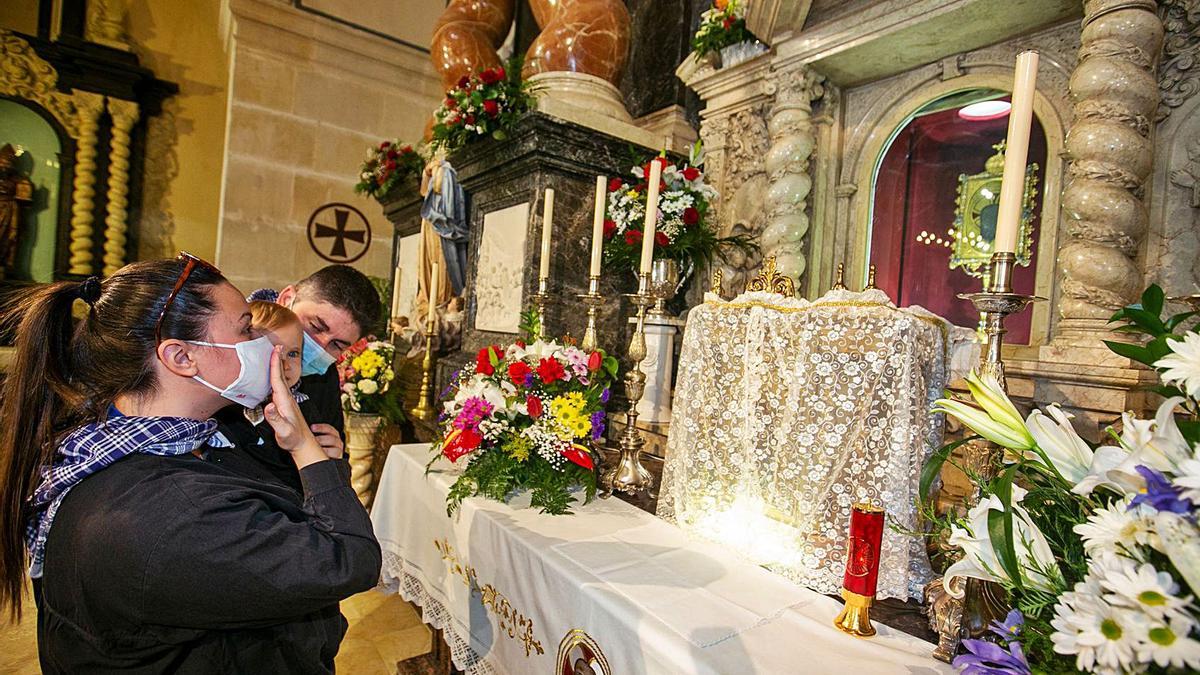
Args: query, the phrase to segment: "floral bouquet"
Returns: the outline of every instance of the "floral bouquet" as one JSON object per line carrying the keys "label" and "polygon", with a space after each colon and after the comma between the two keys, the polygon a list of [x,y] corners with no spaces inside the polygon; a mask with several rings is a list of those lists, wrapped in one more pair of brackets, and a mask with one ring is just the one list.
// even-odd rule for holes
{"label": "floral bouquet", "polygon": [[384,141],[368,150],[367,156],[360,169],[359,182],[353,187],[356,194],[364,194],[378,198],[387,193],[402,182],[415,178],[418,182],[427,160],[414,146],[394,141]]}
{"label": "floral bouquet", "polygon": [[341,399],[345,412],[390,415],[390,385],[394,377],[393,367],[394,347],[390,342],[376,340],[373,335],[361,339],[345,351],[336,362],[342,390]]}
{"label": "floral bouquet", "polygon": [[[1120,434],[1110,429],[1108,443],[1095,448],[1073,431],[1071,416],[1054,405],[1022,417],[994,378],[969,376],[970,402],[942,398],[934,408],[954,416],[979,435],[1005,448],[1003,470],[988,482],[968,472],[981,491],[981,501],[962,519],[950,519],[948,543],[962,550],[963,558],[948,568],[943,582],[951,595],[961,595],[962,576],[994,581],[1004,588],[1014,609],[1005,622],[992,625],[998,643],[978,640],[963,641],[969,653],[956,658],[955,665],[973,674],[1088,671],[1111,673],[1200,671],[1200,609],[1193,594],[1200,590],[1200,426],[1200,336],[1195,329],[1176,332],[1195,312],[1162,318],[1163,290],[1151,285],[1138,304],[1121,309],[1111,320],[1124,323],[1118,330],[1146,336],[1145,344],[1108,343],[1111,350],[1159,370],[1163,384],[1156,390],[1166,397],[1152,421],[1125,414]],[[944,447],[927,465],[920,481],[923,498],[952,449],[963,441]]]}
{"label": "floral bouquet", "polygon": [[495,67],[470,76],[463,76],[454,88],[448,92],[442,105],[435,111],[432,132],[432,144],[452,152],[472,141],[488,137],[503,140],[520,118],[534,107],[534,97],[528,84],[521,80],[519,63],[512,61],[506,67]]}
{"label": "floral bouquet", "polygon": [[745,4],[740,0],[714,0],[712,7],[702,13],[699,26],[692,40],[692,49],[699,58],[728,46],[755,39],[746,27],[745,16]]}
{"label": "floral bouquet", "polygon": [[[749,238],[743,235],[723,238],[717,236],[711,216],[711,204],[718,196],[718,192],[704,181],[702,146],[698,143],[692,148],[687,161],[677,164],[662,156],[649,160],[662,165],[656,226],[654,257],[675,259],[684,275],[690,270],[710,264],[715,256],[724,258],[724,250],[730,246],[748,250],[755,248]],[[631,178],[614,177],[609,181],[604,234],[605,239],[603,255],[606,267],[616,271],[638,269],[646,211],[647,195],[646,177],[650,172],[650,162],[631,168]]]}
{"label": "floral bouquet", "polygon": [[441,438],[434,450],[454,462],[465,459],[466,467],[453,485],[447,499],[448,513],[453,513],[466,497],[482,495],[502,502],[515,490],[529,488],[532,506],[551,514],[568,514],[571,501],[570,487],[581,485],[586,489],[585,504],[596,492],[595,463],[588,445],[602,437],[605,429],[605,405],[609,398],[609,386],[617,372],[617,361],[600,351],[588,353],[573,346],[538,340],[528,344],[520,340],[504,348],[492,345],[479,351],[475,365],[465,367],[455,377],[442,398],[452,391],[441,412]]}

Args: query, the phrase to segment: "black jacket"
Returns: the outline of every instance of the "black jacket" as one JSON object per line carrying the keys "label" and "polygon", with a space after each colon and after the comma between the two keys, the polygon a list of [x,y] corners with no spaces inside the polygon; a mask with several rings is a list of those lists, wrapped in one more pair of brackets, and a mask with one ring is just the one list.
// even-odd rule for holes
{"label": "black jacket", "polygon": [[211,450],[206,461],[190,454],[174,457],[131,455],[81,482],[64,498],[48,537],[43,577],[35,586],[40,659],[43,673],[332,673],[334,659],[347,625],[336,606],[340,600],[377,584],[382,558],[369,519],[349,483],[345,462],[323,461],[302,470],[303,498],[289,488],[247,477],[224,466],[218,450]]}

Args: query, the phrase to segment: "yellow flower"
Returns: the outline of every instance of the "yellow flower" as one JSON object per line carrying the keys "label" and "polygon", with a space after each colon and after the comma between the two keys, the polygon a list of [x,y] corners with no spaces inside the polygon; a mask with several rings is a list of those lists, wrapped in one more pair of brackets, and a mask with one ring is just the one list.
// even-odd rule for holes
{"label": "yellow flower", "polygon": [[373,378],[378,374],[380,369],[386,366],[386,363],[382,356],[375,352],[371,351],[365,351],[357,356],[352,360],[351,365],[362,377],[369,378]]}
{"label": "yellow flower", "polygon": [[630,190],[627,194],[630,198],[634,199],[638,199],[639,194],[637,190]]}

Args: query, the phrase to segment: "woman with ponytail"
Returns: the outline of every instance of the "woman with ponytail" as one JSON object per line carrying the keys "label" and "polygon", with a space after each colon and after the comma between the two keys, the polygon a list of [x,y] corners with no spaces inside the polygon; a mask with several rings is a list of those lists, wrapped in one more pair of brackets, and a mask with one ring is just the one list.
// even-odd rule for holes
{"label": "woman with ponytail", "polygon": [[[43,673],[103,672],[178,673],[245,672],[329,673],[346,625],[337,601],[375,585],[382,557],[368,518],[350,486],[344,463],[332,461],[309,429],[283,378],[279,349],[264,338],[252,339],[249,310],[241,294],[212,265],[183,253],[177,260],[133,263],[106,279],[56,283],[33,292],[4,313],[17,341],[0,400],[0,607],[19,617],[26,578],[32,578],[38,610],[39,652]],[[301,478],[303,493],[232,471],[211,458],[213,448],[229,447],[211,416],[232,402],[252,408],[269,399],[262,411],[279,447],[289,452]],[[72,315],[78,301],[85,315],[76,322]]]}

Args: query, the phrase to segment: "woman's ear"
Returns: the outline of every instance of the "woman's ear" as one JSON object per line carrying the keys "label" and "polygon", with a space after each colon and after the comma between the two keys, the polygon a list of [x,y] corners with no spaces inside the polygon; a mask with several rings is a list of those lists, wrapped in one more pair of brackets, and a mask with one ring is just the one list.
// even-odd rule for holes
{"label": "woman's ear", "polygon": [[198,367],[192,356],[192,347],[185,342],[175,339],[167,339],[158,345],[157,350],[158,359],[168,371],[176,375],[189,378],[198,374]]}

